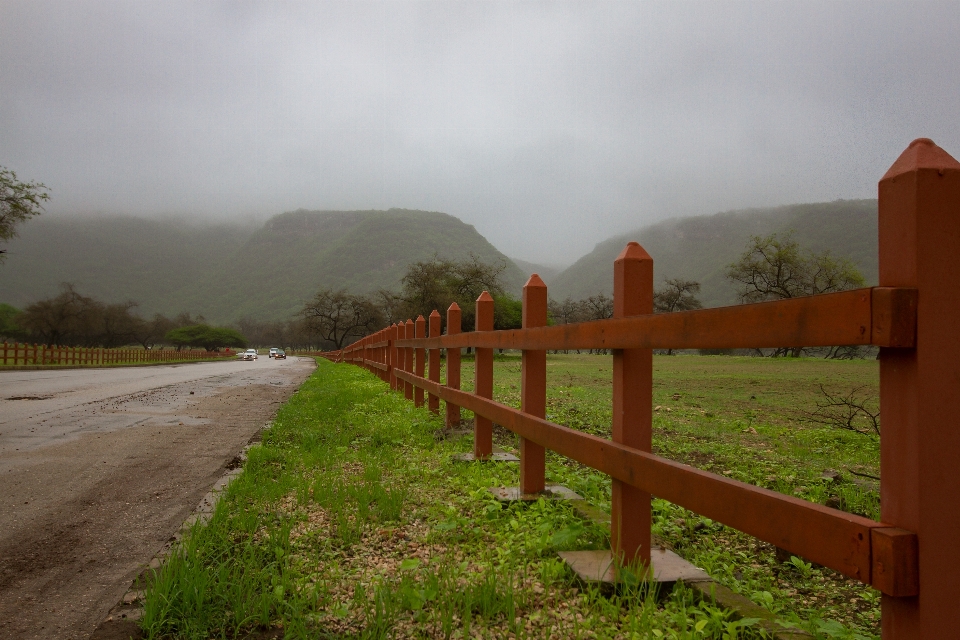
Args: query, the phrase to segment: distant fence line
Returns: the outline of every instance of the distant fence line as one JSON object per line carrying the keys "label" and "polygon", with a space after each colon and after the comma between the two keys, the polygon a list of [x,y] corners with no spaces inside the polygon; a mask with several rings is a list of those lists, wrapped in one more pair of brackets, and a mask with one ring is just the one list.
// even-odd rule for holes
{"label": "distant fence line", "polygon": [[83,366],[94,366],[120,364],[187,361],[231,357],[235,356],[234,352],[214,352],[198,350],[162,350],[68,347],[4,342],[0,348],[0,366],[62,366],[66,365]]}
{"label": "distant fence line", "polygon": [[[545,448],[608,474],[612,479],[611,549],[627,562],[650,563],[651,495],[656,495],[879,589],[882,594],[882,635],[884,639],[958,638],[955,596],[960,590],[960,507],[960,334],[954,325],[960,308],[960,163],[927,139],[918,139],[905,150],[879,183],[879,287],[755,304],[653,315],[653,259],[636,243],[629,243],[614,263],[614,319],[547,327],[547,286],[534,274],[523,288],[522,329],[493,331],[493,298],[485,291],[476,302],[476,332],[461,333],[460,308],[454,303],[447,311],[447,334],[442,336],[439,311],[390,326],[325,357],[366,367],[407,398],[438,413],[445,400],[447,426],[459,423],[461,407],[474,412],[474,456],[479,459],[491,457],[493,421],[520,435],[520,491],[533,494],[545,490]],[[652,350],[870,345],[880,347],[880,405],[884,421],[881,442],[881,522],[717,475],[652,454]],[[546,350],[612,349],[613,366],[612,441],[546,421]],[[493,401],[493,349],[522,349],[521,410]],[[474,393],[460,391],[460,348],[476,348]],[[446,384],[440,384],[440,349],[447,349]]]}

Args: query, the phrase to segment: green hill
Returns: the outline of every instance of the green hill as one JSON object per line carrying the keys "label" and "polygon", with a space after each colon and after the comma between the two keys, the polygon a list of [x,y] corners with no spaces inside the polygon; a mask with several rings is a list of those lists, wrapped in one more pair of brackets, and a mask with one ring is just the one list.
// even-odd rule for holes
{"label": "green hill", "polygon": [[262,319],[288,318],[320,287],[341,288],[364,294],[382,287],[397,289],[407,264],[435,256],[462,260],[471,252],[486,261],[506,261],[504,278],[509,290],[518,295],[526,276],[471,226],[444,213],[392,209],[388,211],[295,211],[273,217],[257,230],[236,225],[194,226],[182,222],[141,220],[136,218],[40,219],[25,226],[20,238],[10,244],[10,257],[0,269],[0,300],[19,306],[55,294],[60,282],[74,282],[81,292],[108,301],[133,299],[141,302],[141,312],[173,314],[183,310],[202,314],[212,322],[231,322],[247,316]]}
{"label": "green hill", "polygon": [[155,220],[130,217],[71,218],[42,216],[22,226],[19,237],[8,244],[8,258],[0,267],[0,300],[20,308],[30,303],[56,294],[61,283],[70,281],[83,293],[102,300],[117,302],[132,299],[141,303],[141,313],[151,314],[156,311],[176,313],[187,308],[178,304],[178,296],[183,287],[236,253],[252,234],[256,227],[233,224],[196,225],[182,220]]}
{"label": "green hill", "polygon": [[699,281],[703,287],[700,298],[705,306],[719,306],[736,303],[735,288],[725,279],[726,266],[737,259],[744,250],[750,235],[762,235],[793,230],[797,241],[803,246],[818,251],[829,250],[836,255],[848,258],[858,266],[870,284],[877,283],[877,200],[841,200],[829,203],[803,204],[764,209],[737,210],[711,215],[667,220],[633,232],[616,236],[598,244],[593,250],[554,278],[550,284],[550,297],[559,300],[569,296],[577,300],[601,292],[611,295],[613,262],[628,241],[637,240],[654,259],[655,286],[660,286],[664,278],[683,278]]}
{"label": "green hill", "polygon": [[187,308],[206,309],[217,317],[232,320],[247,316],[262,318],[285,318],[296,312],[308,298],[321,287],[344,288],[356,293],[368,293],[380,288],[397,289],[408,264],[435,256],[460,259],[474,253],[487,262],[506,261],[507,269],[504,275],[509,289],[518,294],[523,282],[523,273],[471,226],[452,216],[442,213],[392,209],[388,211],[362,211],[344,212],[300,210],[279,215],[271,219],[246,242],[243,247],[200,282],[183,290],[181,299]]}

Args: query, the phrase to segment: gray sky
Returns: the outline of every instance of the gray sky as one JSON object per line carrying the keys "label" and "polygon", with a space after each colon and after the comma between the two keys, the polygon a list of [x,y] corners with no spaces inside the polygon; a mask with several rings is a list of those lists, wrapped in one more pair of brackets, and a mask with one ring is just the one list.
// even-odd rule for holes
{"label": "gray sky", "polygon": [[290,209],[412,208],[444,211],[469,222],[507,255],[534,261],[570,263],[606,237],[665,218],[746,207],[876,196],[876,182],[912,138],[930,137],[956,157],[960,149],[960,1],[944,2],[517,2],[112,2],[0,0],[0,164],[52,187],[48,213],[70,215],[95,212],[261,218]]}

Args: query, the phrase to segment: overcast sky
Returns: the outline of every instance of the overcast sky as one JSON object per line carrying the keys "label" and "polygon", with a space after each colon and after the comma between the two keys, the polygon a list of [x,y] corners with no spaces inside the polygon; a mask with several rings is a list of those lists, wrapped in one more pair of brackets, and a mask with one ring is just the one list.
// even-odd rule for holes
{"label": "overcast sky", "polygon": [[914,137],[930,137],[956,157],[960,152],[960,2],[572,2],[150,2],[0,1],[0,164],[51,187],[50,214],[120,213],[262,218],[291,209],[360,209],[400,207],[447,212],[469,222],[509,256],[552,263],[570,263],[605,238],[668,217],[709,213],[736,208],[876,196],[876,181]]}

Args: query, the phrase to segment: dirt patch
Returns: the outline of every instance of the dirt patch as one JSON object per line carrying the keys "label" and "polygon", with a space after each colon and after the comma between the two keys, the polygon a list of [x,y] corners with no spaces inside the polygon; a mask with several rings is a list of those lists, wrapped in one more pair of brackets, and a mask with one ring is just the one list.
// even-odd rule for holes
{"label": "dirt patch", "polygon": [[[284,368],[283,383],[228,385],[210,395],[194,396],[188,407],[177,409],[153,422],[114,431],[85,433],[66,443],[8,454],[0,483],[5,489],[0,497],[0,639],[88,639],[144,567],[193,511],[206,491],[223,473],[254,434],[273,418],[277,409],[312,371],[312,366]],[[121,620],[98,631],[97,638],[130,638],[130,622]],[[171,419],[181,414],[204,417],[203,424],[187,424]]]}

